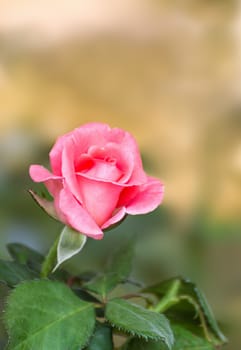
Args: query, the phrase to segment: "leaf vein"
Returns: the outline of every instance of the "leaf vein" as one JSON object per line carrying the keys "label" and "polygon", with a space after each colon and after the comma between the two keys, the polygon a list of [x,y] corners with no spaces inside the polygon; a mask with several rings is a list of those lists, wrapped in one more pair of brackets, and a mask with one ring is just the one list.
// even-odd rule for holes
{"label": "leaf vein", "polygon": [[81,312],[86,309],[93,306],[91,305],[93,304],[88,304],[90,305],[87,305],[71,312],[66,315],[65,315],[58,319],[51,322],[45,326],[40,328],[41,329],[36,330],[32,335],[25,339],[20,343],[16,346],[14,348],[15,350],[19,349],[19,347],[23,345],[32,338],[36,337],[39,334],[49,328],[50,328],[56,324],[61,322],[69,317],[73,316],[73,315]]}

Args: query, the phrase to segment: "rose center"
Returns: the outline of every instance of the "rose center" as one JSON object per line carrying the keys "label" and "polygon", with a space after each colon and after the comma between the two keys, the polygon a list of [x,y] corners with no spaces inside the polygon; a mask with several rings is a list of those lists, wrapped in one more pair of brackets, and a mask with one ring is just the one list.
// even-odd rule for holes
{"label": "rose center", "polygon": [[110,181],[115,182],[119,181],[122,176],[123,176],[123,172],[119,169],[117,165],[117,161],[115,158],[108,155],[103,155],[103,153],[101,158],[99,153],[96,158],[94,155],[82,154],[78,162],[75,167],[76,174],[84,174],[88,177],[93,179]]}

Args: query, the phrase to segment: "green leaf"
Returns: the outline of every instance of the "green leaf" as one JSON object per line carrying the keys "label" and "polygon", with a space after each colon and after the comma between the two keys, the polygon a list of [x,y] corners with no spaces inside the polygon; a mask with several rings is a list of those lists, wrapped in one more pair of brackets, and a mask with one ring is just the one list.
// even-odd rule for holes
{"label": "green leaf", "polygon": [[54,269],[53,272],[65,261],[69,259],[73,256],[80,252],[84,246],[86,242],[87,238],[86,236],[82,234],[67,226],[65,226],[60,235],[57,248],[57,264]]}
{"label": "green leaf", "polygon": [[61,283],[45,280],[26,282],[21,284],[9,295],[5,317],[6,324],[9,335],[9,341],[8,350],[30,350],[37,349],[48,350],[52,349],[57,350],[68,350],[66,349],[77,350],[82,349],[86,345],[94,330],[95,324],[95,314],[93,304],[82,301],[72,293],[72,291],[65,285]]}
{"label": "green leaf", "polygon": [[108,325],[104,324],[98,323],[96,329],[92,338],[91,339],[90,343],[87,347],[86,350],[112,350],[113,348],[112,335],[112,331],[110,327]]}
{"label": "green leaf", "polygon": [[170,350],[174,341],[173,334],[168,321],[164,315],[148,310],[138,305],[130,303],[122,299],[113,299],[107,303],[105,315],[106,319],[110,322],[112,326],[116,327],[118,329],[136,336],[146,338],[144,339],[162,340],[167,346]]}
{"label": "green leaf", "polygon": [[175,343],[173,349],[174,350],[215,350],[215,347],[210,343],[206,340],[196,335],[182,326],[178,325],[173,325],[174,334],[175,338]]}
{"label": "green leaf", "polygon": [[[206,340],[194,334],[182,326],[178,325],[173,325],[172,328],[174,332],[174,336],[175,340],[172,350],[215,350],[214,346]],[[124,346],[121,350],[168,350],[165,344],[159,341],[146,341],[142,339],[136,338],[131,338]]]}
{"label": "green leaf", "polygon": [[17,262],[21,264],[26,264],[31,268],[36,271],[40,272],[41,268],[41,264],[43,263],[44,258],[45,257],[36,251],[22,244],[18,243],[11,243],[7,245],[7,248],[12,258]]}
{"label": "green leaf", "polygon": [[212,331],[215,335],[221,342],[222,343],[226,343],[227,339],[221,331],[218,325],[212,310],[209,304],[208,303],[206,298],[202,291],[198,289],[195,285],[189,282],[190,283],[190,287],[193,291],[194,295],[196,296],[197,300],[199,303],[204,314],[205,318],[208,323],[208,324]]}
{"label": "green leaf", "polygon": [[173,306],[168,311],[168,316],[174,315],[174,318],[182,320],[191,324],[197,324],[197,320],[196,316],[199,315],[199,320],[198,324],[202,326],[204,333],[206,338],[212,342],[217,345],[227,342],[226,338],[221,331],[219,327],[211,309],[203,293],[199,290],[195,284],[186,279],[180,278],[176,278],[165,281],[144,289],[143,292],[153,293],[162,298],[165,296],[173,282],[180,280],[180,285],[176,297],[177,302],[175,302]]}
{"label": "green leaf", "polygon": [[167,347],[163,342],[150,340],[148,341],[144,339],[136,338],[132,338],[120,349],[123,350],[167,350]]}
{"label": "green leaf", "polygon": [[20,283],[21,282],[26,280],[30,280],[38,277],[38,276],[35,272],[31,270],[25,265],[10,261],[0,260],[0,281],[2,281],[6,283],[9,287],[13,287]]}
{"label": "green leaf", "polygon": [[2,282],[0,282],[0,309],[1,313],[0,322],[0,349],[5,349],[5,345],[7,344],[7,335],[5,326],[3,322],[3,314],[2,314],[4,306],[6,305],[6,299],[9,294],[10,290],[6,284]]}
{"label": "green leaf", "polygon": [[96,304],[96,303],[98,304],[99,303],[100,305],[100,301],[92,295],[86,291],[81,288],[72,287],[72,290],[76,296],[77,296],[81,299],[85,301],[92,302]]}
{"label": "green leaf", "polygon": [[105,300],[109,292],[114,289],[119,282],[119,278],[117,274],[113,273],[105,273],[107,274],[97,276],[92,280],[83,285],[83,289],[84,288],[99,295]]}
{"label": "green leaf", "polygon": [[103,299],[106,299],[107,295],[120,283],[124,282],[129,275],[131,271],[131,264],[133,256],[133,244],[128,244],[121,248],[115,256],[111,260],[110,266],[105,273],[96,277],[82,286],[86,289],[97,294],[101,295]]}

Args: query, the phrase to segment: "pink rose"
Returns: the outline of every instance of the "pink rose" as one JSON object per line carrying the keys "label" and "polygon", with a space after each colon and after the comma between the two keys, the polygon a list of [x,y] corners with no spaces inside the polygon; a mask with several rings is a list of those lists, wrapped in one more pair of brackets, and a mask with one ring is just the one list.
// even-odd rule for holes
{"label": "pink rose", "polygon": [[65,224],[86,235],[95,239],[103,239],[103,230],[123,219],[126,214],[134,215],[147,213],[155,209],[161,202],[163,198],[164,186],[158,179],[146,175],[143,169],[141,158],[137,145],[134,139],[129,133],[117,128],[111,129],[108,125],[99,123],[88,123],[58,138],[50,153],[51,172],[39,165],[30,165],[30,176],[34,182],[43,182],[54,199],[48,206],[52,206],[56,217]]}

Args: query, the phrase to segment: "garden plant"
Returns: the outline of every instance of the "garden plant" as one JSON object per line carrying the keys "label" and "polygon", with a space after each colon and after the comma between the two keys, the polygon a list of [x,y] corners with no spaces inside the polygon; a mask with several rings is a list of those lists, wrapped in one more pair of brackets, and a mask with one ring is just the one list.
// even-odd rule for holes
{"label": "garden plant", "polygon": [[[210,350],[220,348],[227,341],[220,329],[206,298],[194,283],[187,279],[179,276],[170,278],[150,286],[144,286],[142,282],[133,281],[130,277],[134,247],[132,241],[110,252],[110,262],[102,272],[89,271],[88,265],[85,273],[75,274],[65,268],[65,262],[83,250],[87,239],[101,240],[106,235],[111,235],[111,229],[122,222],[127,215],[146,214],[156,209],[163,200],[164,186],[158,179],[148,176],[143,169],[140,153],[134,138],[126,131],[99,123],[91,123],[82,126],[58,138],[50,152],[50,171],[40,165],[30,165],[30,176],[34,182],[44,183],[50,196],[44,196],[31,190],[29,191],[35,201],[52,217],[64,224],[62,231],[59,235],[46,256],[20,243],[10,243],[7,248],[12,258],[11,261],[0,260],[0,282],[7,285],[10,291],[5,303],[3,317],[8,336],[7,350],[113,350]],[[123,293],[123,284],[132,284],[135,292]]]}

